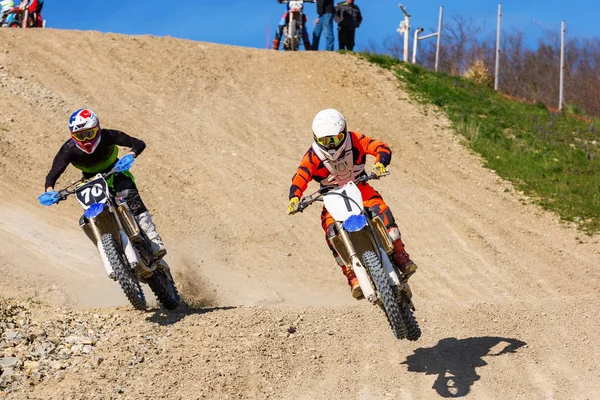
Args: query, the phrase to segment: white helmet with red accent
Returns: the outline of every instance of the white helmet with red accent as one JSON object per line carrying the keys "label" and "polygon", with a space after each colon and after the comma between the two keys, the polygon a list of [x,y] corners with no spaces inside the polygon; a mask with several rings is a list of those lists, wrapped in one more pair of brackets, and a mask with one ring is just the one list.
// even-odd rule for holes
{"label": "white helmet with red accent", "polygon": [[325,156],[331,160],[337,160],[344,151],[344,145],[349,137],[346,125],[346,121],[340,112],[334,109],[324,109],[317,114],[313,122],[312,127],[315,142]]}
{"label": "white helmet with red accent", "polygon": [[98,117],[93,111],[84,108],[76,111],[70,116],[69,129],[73,140],[79,149],[89,154],[93,153],[100,142],[101,136],[101,130]]}

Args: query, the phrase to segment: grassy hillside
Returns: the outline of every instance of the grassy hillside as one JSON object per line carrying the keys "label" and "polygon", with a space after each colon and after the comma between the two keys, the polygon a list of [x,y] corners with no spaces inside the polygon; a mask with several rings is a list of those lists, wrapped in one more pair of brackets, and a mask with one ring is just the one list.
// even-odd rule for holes
{"label": "grassy hillside", "polygon": [[435,105],[445,111],[456,129],[472,149],[483,156],[487,166],[504,178],[514,182],[517,188],[532,198],[543,207],[558,213],[563,220],[576,223],[581,229],[589,234],[600,233],[600,124],[598,120],[587,122],[568,115],[548,111],[544,105],[532,105],[510,100],[486,87],[478,85],[465,78],[432,72],[418,66],[404,63],[392,57],[368,54],[364,56],[367,60],[394,71],[397,77],[406,84],[406,88],[422,103]]}

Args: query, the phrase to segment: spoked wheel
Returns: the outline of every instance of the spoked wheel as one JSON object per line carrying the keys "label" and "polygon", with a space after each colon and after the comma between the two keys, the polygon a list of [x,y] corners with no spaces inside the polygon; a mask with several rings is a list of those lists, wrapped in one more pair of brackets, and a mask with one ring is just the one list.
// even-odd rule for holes
{"label": "spoked wheel", "polygon": [[174,310],[180,305],[180,297],[171,276],[170,272],[164,270],[159,266],[154,272],[152,276],[148,278],[147,282],[161,305],[168,310]]}
{"label": "spoked wheel", "polygon": [[408,332],[401,309],[395,298],[389,278],[385,272],[377,254],[372,251],[366,251],[362,257],[366,266],[370,271],[381,298],[381,305],[386,315],[391,328],[396,338],[401,339],[407,338]]}
{"label": "spoked wheel", "polygon": [[126,296],[134,308],[140,310],[145,310],[147,307],[145,297],[142,289],[138,280],[129,266],[124,262],[122,254],[119,250],[111,234],[107,233],[102,235],[101,239],[101,243],[107,258],[120,285]]}

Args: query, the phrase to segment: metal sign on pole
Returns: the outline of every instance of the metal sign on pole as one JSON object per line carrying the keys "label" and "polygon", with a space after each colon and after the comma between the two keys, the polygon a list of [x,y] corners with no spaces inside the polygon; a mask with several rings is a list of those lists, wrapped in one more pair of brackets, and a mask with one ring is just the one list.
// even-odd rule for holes
{"label": "metal sign on pole", "polygon": [[499,72],[500,50],[501,30],[502,8],[502,4],[498,4],[498,12],[497,33],[496,50],[495,73],[494,90],[496,91],[498,90]]}
{"label": "metal sign on pole", "polygon": [[562,21],[561,26],[561,39],[560,62],[560,77],[559,100],[559,110],[561,111],[563,110],[564,80],[564,67],[565,63],[564,56],[565,40],[565,36],[566,26],[565,21]]}
{"label": "metal sign on pole", "polygon": [[407,11],[405,7],[401,4],[397,4],[405,16],[403,22],[402,20],[399,27],[397,30],[400,34],[404,36],[404,51],[403,56],[405,62],[408,62],[409,46],[410,19],[411,15]]}

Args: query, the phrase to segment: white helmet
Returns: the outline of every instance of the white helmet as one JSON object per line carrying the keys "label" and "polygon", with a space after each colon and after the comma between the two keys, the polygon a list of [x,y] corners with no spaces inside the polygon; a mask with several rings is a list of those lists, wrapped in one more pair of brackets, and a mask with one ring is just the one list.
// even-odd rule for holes
{"label": "white helmet", "polygon": [[347,129],[345,120],[341,113],[334,109],[324,109],[317,114],[313,122],[312,127],[315,142],[323,152],[326,157],[332,160],[337,159],[343,153],[344,145],[349,135]]}

